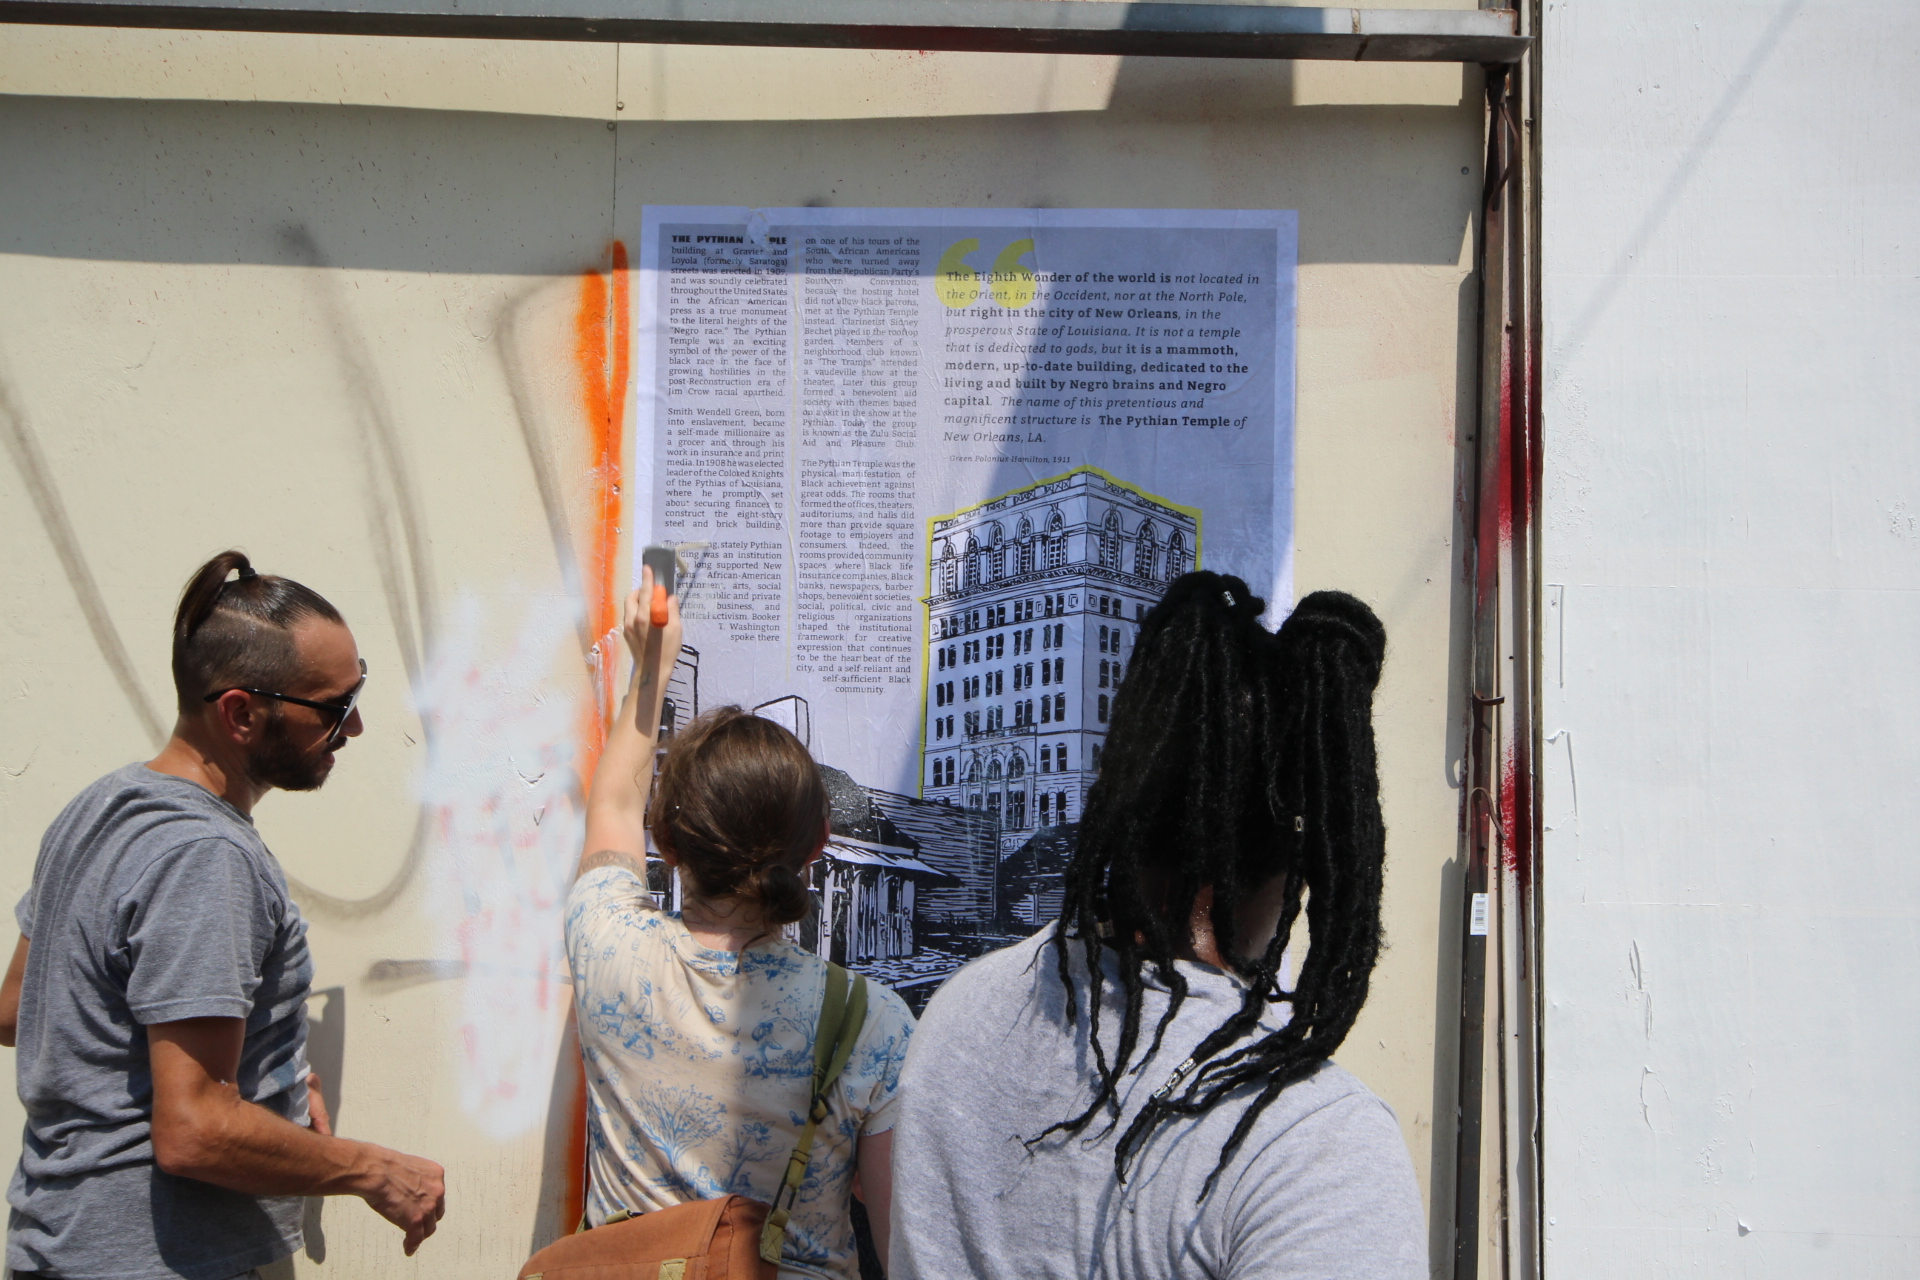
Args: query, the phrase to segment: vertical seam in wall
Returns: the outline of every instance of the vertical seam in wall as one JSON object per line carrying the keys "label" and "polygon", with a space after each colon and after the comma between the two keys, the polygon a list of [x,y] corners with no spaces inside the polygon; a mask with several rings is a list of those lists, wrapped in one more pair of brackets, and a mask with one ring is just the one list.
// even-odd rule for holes
{"label": "vertical seam in wall", "polygon": [[621,63],[623,44],[617,41],[614,45],[615,62],[612,91],[613,97],[613,111],[609,116],[613,138],[611,152],[609,201],[610,211],[610,222],[606,238],[609,243],[618,235],[618,164],[620,133],[618,128],[621,103]]}

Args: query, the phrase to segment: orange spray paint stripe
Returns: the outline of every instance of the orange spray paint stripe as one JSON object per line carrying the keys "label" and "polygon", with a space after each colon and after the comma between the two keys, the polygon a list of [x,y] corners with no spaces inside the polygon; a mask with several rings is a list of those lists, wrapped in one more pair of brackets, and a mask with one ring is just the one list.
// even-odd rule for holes
{"label": "orange spray paint stripe", "polygon": [[[622,596],[617,579],[622,538],[624,421],[631,367],[630,275],[627,248],[617,239],[609,247],[610,272],[582,271],[574,329],[574,361],[580,385],[589,462],[587,505],[590,523],[581,583],[587,597],[583,602],[592,635],[601,640],[618,624]],[[573,1114],[569,1118],[568,1164],[559,1227],[563,1233],[572,1230],[584,1211],[586,1170],[586,1084],[576,1053],[574,1060]],[[606,725],[599,708],[615,709],[619,645],[601,653],[598,697],[583,702],[580,731],[582,778],[588,789],[604,745]]]}
{"label": "orange spray paint stripe", "polygon": [[[628,256],[624,244],[616,239],[610,246],[611,272],[588,271],[581,274],[579,304],[575,315],[574,354],[580,385],[589,464],[587,500],[589,527],[582,574],[586,613],[591,635],[604,637],[617,626],[622,595],[617,579],[622,541],[624,420],[631,371],[631,328]],[[583,726],[583,777],[591,778],[604,739],[604,723]],[[619,664],[615,653],[602,653],[600,703],[611,709]]]}

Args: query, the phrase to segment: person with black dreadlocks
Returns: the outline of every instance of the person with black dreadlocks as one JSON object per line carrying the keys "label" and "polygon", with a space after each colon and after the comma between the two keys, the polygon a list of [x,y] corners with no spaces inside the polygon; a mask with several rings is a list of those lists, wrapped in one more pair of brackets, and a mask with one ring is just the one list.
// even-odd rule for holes
{"label": "person with black dreadlocks", "polygon": [[[1030,939],[966,965],[928,1003],[902,1074],[893,1168],[890,1280],[1195,1279],[1414,1280],[1427,1274],[1422,1212],[1410,1158],[1391,1110],[1329,1060],[1359,1014],[1378,952],[1384,840],[1370,711],[1386,637],[1367,606],[1339,592],[1308,595],[1275,634],[1258,624],[1264,605],[1239,579],[1201,572],[1181,577],[1144,621],[1078,834],[1061,918]],[[1286,949],[1304,897],[1309,944],[1295,979]]]}

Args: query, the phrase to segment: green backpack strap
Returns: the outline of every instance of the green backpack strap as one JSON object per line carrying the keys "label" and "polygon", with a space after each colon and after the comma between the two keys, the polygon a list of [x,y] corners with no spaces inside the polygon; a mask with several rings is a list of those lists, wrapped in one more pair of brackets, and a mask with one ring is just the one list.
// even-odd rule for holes
{"label": "green backpack strap", "polygon": [[814,1067],[808,1118],[795,1147],[762,1234],[760,1258],[778,1265],[792,1208],[809,1164],[816,1127],[828,1113],[828,1092],[842,1072],[863,1027],[868,1004],[866,977],[849,973],[839,965],[829,962],[824,999],[814,1039]]}

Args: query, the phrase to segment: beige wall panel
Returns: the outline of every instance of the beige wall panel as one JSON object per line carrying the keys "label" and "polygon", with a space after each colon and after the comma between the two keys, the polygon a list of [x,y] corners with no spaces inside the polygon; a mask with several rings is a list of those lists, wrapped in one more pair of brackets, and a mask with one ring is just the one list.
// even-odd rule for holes
{"label": "beige wall panel", "polygon": [[610,44],[442,39],[393,40],[383,37],[11,25],[0,27],[0,93],[145,99],[304,103],[479,111],[607,119],[614,115],[618,47]]}
{"label": "beige wall panel", "polygon": [[[1457,69],[1113,61],[1061,71],[1052,59],[809,54],[776,84],[760,51],[669,50],[665,82],[641,78],[655,50],[620,51],[626,122],[283,103],[291,89],[252,104],[0,97],[0,387],[0,527],[13,554],[1,560],[0,893],[24,889],[40,831],[79,786],[151,747],[146,720],[167,721],[166,622],[181,579],[202,556],[231,543],[323,590],[347,612],[371,664],[367,729],[320,796],[273,796],[259,821],[303,891],[319,963],[316,1057],[339,1059],[344,1130],[439,1157],[451,1167],[445,1230],[407,1263],[391,1230],[355,1203],[329,1203],[321,1220],[325,1259],[295,1268],[347,1276],[508,1274],[552,1217],[562,1159],[545,1103],[566,1081],[548,1065],[528,1106],[474,1097],[475,1001],[498,1000],[538,1044],[550,1043],[566,990],[508,970],[459,969],[462,863],[422,818],[422,788],[437,784],[423,727],[450,704],[424,676],[459,658],[513,734],[530,708],[587,705],[576,607],[595,530],[579,315],[611,236],[637,232],[642,203],[1244,207],[1299,209],[1298,589],[1340,585],[1377,606],[1392,638],[1378,718],[1390,837],[1386,951],[1368,1010],[1340,1056],[1398,1110],[1424,1185],[1452,1159],[1432,1122],[1452,1097],[1457,750],[1456,421],[1471,401],[1467,225],[1479,186],[1477,86]],[[515,839],[539,839],[534,814],[565,823],[565,796],[550,810],[520,799],[501,808]],[[754,83],[751,95],[677,96],[673,68],[692,66],[714,83]],[[310,88],[333,54],[316,54],[276,79]],[[0,1101],[0,1128],[18,1131],[12,1096]],[[408,42],[431,64],[446,42]],[[211,59],[208,84],[239,70]]]}
{"label": "beige wall panel", "polygon": [[[401,1260],[397,1234],[356,1202],[329,1202],[320,1225],[327,1268],[349,1276],[510,1274],[552,1212],[544,1125],[504,1138],[483,1128],[463,1099],[464,988],[444,906],[458,884],[422,823],[418,792],[427,754],[413,685],[436,651],[464,642],[483,672],[510,653],[532,610],[545,608],[573,635],[567,592],[532,458],[562,477],[586,473],[573,327],[583,270],[605,259],[613,140],[603,123],[336,108],[0,99],[5,170],[33,180],[6,184],[0,276],[0,379],[11,465],[1,470],[6,618],[0,653],[13,695],[0,704],[0,740],[10,745],[0,786],[0,889],[25,889],[39,832],[81,784],[154,745],[105,664],[46,524],[73,535],[66,557],[90,577],[153,717],[171,723],[166,638],[173,597],[197,560],[228,544],[323,591],[344,610],[370,663],[366,725],[323,794],[270,797],[258,815],[311,917],[318,987],[339,993],[314,1007],[339,1075],[341,1131],[432,1155],[449,1166],[450,1228],[412,1263]],[[495,697],[576,706],[586,694],[578,643]],[[529,1037],[552,1039],[567,989],[550,982],[545,1009],[527,1000]],[[580,523],[583,485],[562,483],[558,516]],[[467,599],[481,612],[466,634],[453,633]],[[543,1110],[555,1072],[545,1063],[535,1110]],[[29,493],[22,451],[43,484]],[[20,1117],[8,1090],[9,1134]]]}
{"label": "beige wall panel", "polygon": [[1120,58],[1042,55],[1019,57],[972,53],[625,45],[620,49],[617,113],[621,120],[797,120],[1034,113],[1099,110],[1108,105]]}

